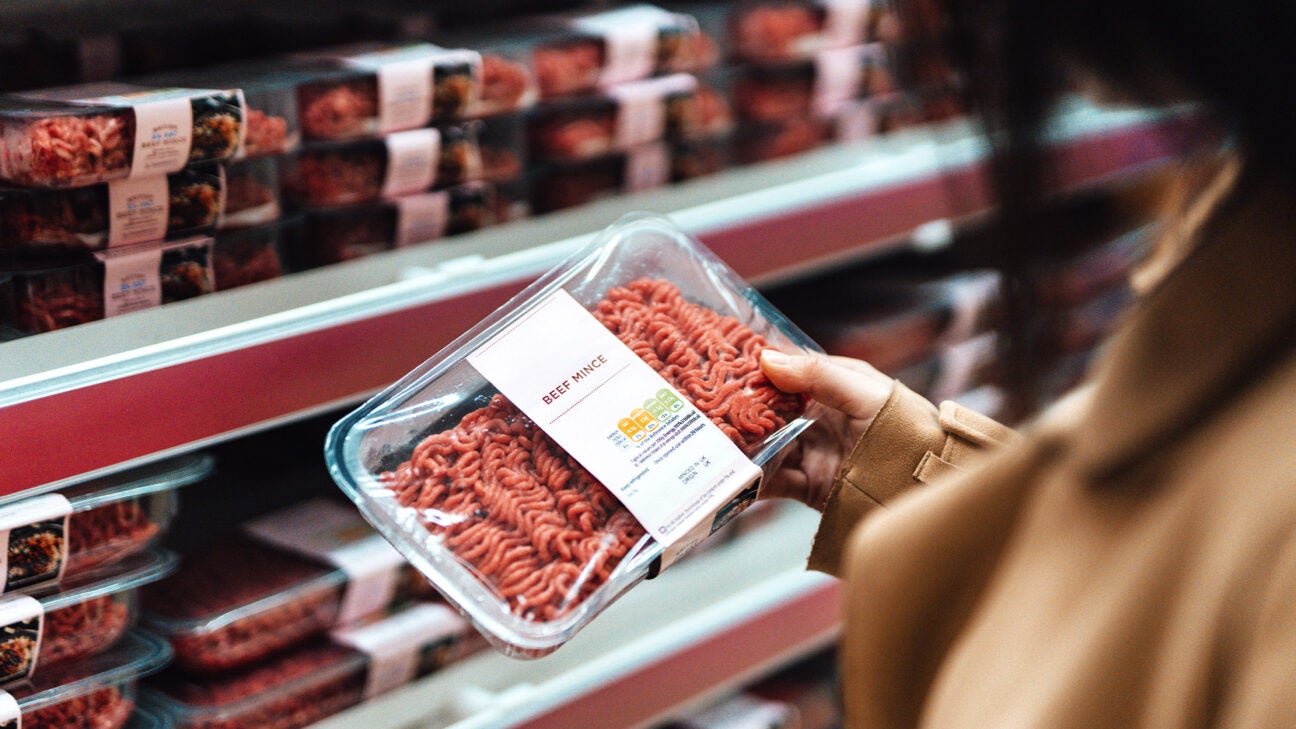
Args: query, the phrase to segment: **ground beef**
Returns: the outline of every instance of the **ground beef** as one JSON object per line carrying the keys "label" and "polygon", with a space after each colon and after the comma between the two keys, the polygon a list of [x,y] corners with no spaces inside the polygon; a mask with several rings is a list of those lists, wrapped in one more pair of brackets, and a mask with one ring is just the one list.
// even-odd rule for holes
{"label": "ground beef", "polygon": [[537,47],[533,54],[533,63],[541,95],[545,97],[562,96],[591,90],[597,86],[604,61],[604,50],[601,41],[589,40],[555,47]]}
{"label": "ground beef", "polygon": [[105,504],[88,510],[73,512],[69,517],[67,532],[69,547],[67,574],[86,571],[105,564],[118,561],[147,548],[161,532],[161,525],[154,521],[144,507],[147,496]]}
{"label": "ground beef", "polygon": [[12,145],[4,153],[11,158],[5,161],[14,170],[13,181],[20,184],[36,186],[64,186],[94,182],[123,177],[129,173],[134,139],[133,115],[127,112],[84,116],[57,116],[39,120],[28,127],[28,137],[21,145]]}
{"label": "ground beef", "polygon": [[108,686],[47,707],[24,713],[22,719],[24,729],[119,729],[126,725],[134,709],[134,701],[118,687]]}
{"label": "ground beef", "polygon": [[16,325],[19,330],[28,333],[42,333],[101,319],[104,315],[102,273],[94,266],[80,266],[72,269],[24,277],[16,281],[15,291]]}
{"label": "ground beef", "polygon": [[482,86],[480,98],[480,105],[484,113],[519,109],[533,85],[533,80],[529,69],[523,64],[495,54],[485,53],[482,57]]}
{"label": "ground beef", "polygon": [[40,654],[40,665],[71,661],[102,652],[116,643],[125,633],[132,621],[131,609],[128,603],[111,595],[104,595],[52,611],[45,615]]}
{"label": "ground beef", "polygon": [[288,122],[282,117],[274,116],[257,109],[249,109],[247,119],[244,146],[245,154],[249,156],[287,152]]}
{"label": "ground beef", "polygon": [[328,140],[352,138],[371,133],[376,130],[378,103],[376,80],[367,78],[344,83],[325,83],[302,86],[298,89],[299,119],[303,134],[308,138]]}

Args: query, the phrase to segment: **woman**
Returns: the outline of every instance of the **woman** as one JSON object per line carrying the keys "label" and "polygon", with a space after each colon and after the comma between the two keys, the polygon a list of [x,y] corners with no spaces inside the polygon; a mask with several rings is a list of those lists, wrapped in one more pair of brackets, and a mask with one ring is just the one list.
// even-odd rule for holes
{"label": "woman", "polygon": [[777,387],[810,395],[831,409],[766,486],[764,495],[796,498],[824,512],[810,564],[844,579],[843,698],[849,727],[1296,727],[1296,191],[1287,49],[1296,16],[1290,4],[1179,2],[1054,3],[1047,0],[991,0],[949,8],[949,35],[962,50],[1003,163],[998,177],[1007,252],[1018,264],[1027,245],[1040,173],[1033,132],[1060,86],[1055,68],[1072,63],[1118,94],[1154,104],[1187,97],[1200,100],[1230,129],[1236,156],[1171,226],[1173,266],[1148,288],[1084,386],[1018,433],[950,403],[935,407],[860,361],[766,354],[762,367]]}

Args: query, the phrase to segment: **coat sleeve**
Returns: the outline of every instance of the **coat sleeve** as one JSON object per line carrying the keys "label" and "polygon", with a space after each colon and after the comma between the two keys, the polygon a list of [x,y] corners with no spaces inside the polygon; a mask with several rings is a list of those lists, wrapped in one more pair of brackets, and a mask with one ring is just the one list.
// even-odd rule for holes
{"label": "coat sleeve", "polygon": [[947,472],[960,470],[985,450],[1010,442],[1017,437],[1015,432],[991,419],[948,401],[937,407],[897,381],[888,399],[843,464],[828,498],[809,558],[808,568],[839,576],[843,549],[850,532],[865,514],[918,484],[931,482]]}
{"label": "coat sleeve", "polygon": [[1229,667],[1218,726],[1239,729],[1269,729],[1275,727],[1296,727],[1296,608],[1296,537],[1292,537],[1280,553],[1273,555],[1273,572],[1265,584],[1257,610],[1237,622],[1251,628],[1234,653],[1238,661]]}

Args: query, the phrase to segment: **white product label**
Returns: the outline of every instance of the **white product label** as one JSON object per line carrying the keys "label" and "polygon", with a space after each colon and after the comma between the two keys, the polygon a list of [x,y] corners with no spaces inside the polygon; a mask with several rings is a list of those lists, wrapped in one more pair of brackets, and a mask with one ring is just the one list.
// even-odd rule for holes
{"label": "white product label", "polygon": [[450,195],[446,190],[424,194],[407,196],[391,200],[397,207],[396,246],[402,247],[438,239],[444,236],[448,224]]}
{"label": "white product label", "polygon": [[26,595],[15,595],[0,600],[0,684],[23,679],[31,675],[37,665],[42,635],[43,611],[41,604],[35,599]]}
{"label": "white product label", "polygon": [[387,135],[384,140],[387,150],[387,165],[381,192],[385,196],[395,196],[425,191],[435,183],[440,153],[440,133],[435,129],[419,129]]}
{"label": "white product label", "polygon": [[627,152],[624,185],[625,192],[636,192],[663,186],[670,180],[670,152],[665,144],[650,144],[641,146]]}
{"label": "white product label", "polygon": [[21,711],[14,697],[6,691],[0,690],[0,729],[22,729],[22,720]]}
{"label": "white product label", "polygon": [[856,44],[863,40],[870,9],[870,0],[821,0],[825,11],[824,30],[826,47],[838,47]]}
{"label": "white product label", "polygon": [[971,339],[948,346],[940,355],[940,368],[936,380],[931,386],[931,400],[938,401],[950,399],[981,384],[976,378],[983,367],[995,358],[998,342],[996,332],[988,332]]}
{"label": "white product label", "polygon": [[137,104],[134,108],[136,126],[134,154],[130,176],[137,177],[170,173],[182,169],[189,159],[193,128],[192,106],[188,97],[160,100]]}
{"label": "white product label", "polygon": [[438,48],[430,44],[412,44],[371,52],[345,56],[340,59],[345,65],[376,72],[379,98],[379,131],[383,133],[421,127],[431,120],[433,112],[433,69]]}
{"label": "white product label", "polygon": [[645,5],[638,5],[576,19],[573,24],[580,31],[597,35],[603,39],[605,47],[605,62],[599,78],[599,84],[606,85],[644,78],[652,75],[656,67],[656,57],[661,30],[677,22],[676,16],[662,9]]}
{"label": "white product label", "polygon": [[815,56],[815,73],[812,106],[815,113],[824,117],[832,116],[853,99],[860,95],[864,76],[865,60],[859,48],[845,48],[822,51]]}
{"label": "white product label", "polygon": [[569,294],[559,290],[470,355],[467,361],[617,496],[657,541],[668,547],[703,522],[709,522],[722,505],[760,478],[761,472],[714,424],[604,327]]}
{"label": "white product label", "polygon": [[671,95],[694,92],[697,87],[697,78],[689,74],[677,74],[666,77],[618,85],[608,89],[608,94],[617,101],[617,113],[614,140],[615,149],[624,149],[645,143],[659,140],[664,136],[667,118],[667,109],[665,101]]}
{"label": "white product label", "polygon": [[959,279],[951,283],[949,294],[953,311],[953,316],[943,336],[945,341],[954,342],[962,341],[970,338],[975,334],[978,322],[999,291],[999,278],[994,275],[978,275]]}
{"label": "white product label", "polygon": [[168,228],[170,195],[167,177],[163,175],[150,176],[108,182],[109,212],[109,246],[127,245],[164,239]]}
{"label": "white product label", "polygon": [[0,574],[0,592],[46,583],[54,583],[61,579],[66,564],[67,548],[67,522],[71,509],[69,501],[60,494],[48,494],[34,497],[0,508]]}
{"label": "white product label", "polygon": [[337,642],[364,652],[370,658],[367,670],[365,692],[366,698],[381,694],[403,685],[443,664],[442,657],[471,629],[466,621],[447,606],[439,604],[416,604],[394,615],[365,625],[332,631],[331,637]]}
{"label": "white product label", "polygon": [[745,695],[739,695],[729,699],[718,705],[686,719],[687,725],[696,729],[790,729],[799,725],[797,712],[792,706],[779,702],[765,700]]}
{"label": "white product label", "polygon": [[110,317],[155,307],[161,304],[162,296],[160,277],[160,267],[163,251],[158,247],[150,247],[145,250],[113,249],[95,254],[104,265],[104,316]]}
{"label": "white product label", "polygon": [[836,114],[834,120],[836,140],[840,142],[859,142],[870,139],[876,136],[878,132],[878,118],[874,104],[870,99],[848,101]]}
{"label": "white product label", "polygon": [[269,544],[335,565],[347,573],[348,580],[337,620],[341,625],[385,609],[396,595],[404,560],[396,550],[369,526],[355,509],[326,499],[316,499],[254,520],[243,525],[244,531],[253,537]]}

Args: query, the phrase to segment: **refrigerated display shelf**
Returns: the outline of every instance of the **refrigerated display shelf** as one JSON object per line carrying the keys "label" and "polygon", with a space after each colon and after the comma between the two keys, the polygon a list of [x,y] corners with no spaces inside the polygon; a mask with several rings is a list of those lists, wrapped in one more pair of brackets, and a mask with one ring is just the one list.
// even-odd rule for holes
{"label": "refrigerated display shelf", "polygon": [[[792,159],[733,170],[712,177],[404,249],[138,313],[0,344],[0,494],[57,488],[68,483],[248,433],[363,398],[406,373],[621,214],[638,209],[668,214],[752,281],[766,283],[864,257],[905,243],[916,228],[934,220],[957,220],[984,213],[989,207],[986,145],[967,123],[953,124],[895,134],[866,144],[829,148]],[[1059,115],[1050,132],[1062,190],[1091,185],[1160,165],[1183,151],[1200,119],[1191,112],[1104,111],[1078,103]]]}
{"label": "refrigerated display shelf", "polygon": [[645,727],[731,692],[777,667],[829,645],[838,634],[838,588],[835,580],[803,569],[818,514],[790,503],[784,513],[748,533],[679,564],[631,591],[558,651],[536,661],[519,661],[491,651],[452,665],[420,681],[313,725],[311,729],[499,729],[521,725],[532,729],[569,729],[573,727]]}

